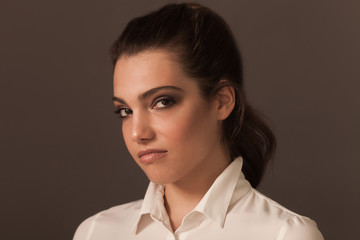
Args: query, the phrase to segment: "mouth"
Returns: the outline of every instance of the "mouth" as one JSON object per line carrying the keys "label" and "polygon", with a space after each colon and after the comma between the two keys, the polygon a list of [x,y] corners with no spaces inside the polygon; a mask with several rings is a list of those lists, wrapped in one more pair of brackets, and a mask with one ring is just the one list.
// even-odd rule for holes
{"label": "mouth", "polygon": [[149,164],[154,162],[159,159],[165,157],[168,151],[164,150],[154,149],[148,149],[144,151],[140,151],[137,156],[142,164]]}

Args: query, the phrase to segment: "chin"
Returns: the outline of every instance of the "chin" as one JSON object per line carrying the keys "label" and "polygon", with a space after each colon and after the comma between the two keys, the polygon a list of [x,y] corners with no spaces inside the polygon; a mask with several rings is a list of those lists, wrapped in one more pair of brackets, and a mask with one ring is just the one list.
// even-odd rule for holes
{"label": "chin", "polygon": [[170,171],[169,168],[161,165],[156,164],[152,164],[152,165],[145,166],[141,166],[141,168],[149,180],[154,183],[163,185],[174,182],[176,181],[176,177],[175,175],[176,171]]}

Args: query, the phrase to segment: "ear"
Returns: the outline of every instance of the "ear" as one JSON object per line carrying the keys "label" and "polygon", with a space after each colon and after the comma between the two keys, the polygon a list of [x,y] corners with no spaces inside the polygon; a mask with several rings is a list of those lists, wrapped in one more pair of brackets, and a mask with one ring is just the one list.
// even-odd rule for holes
{"label": "ear", "polygon": [[226,83],[228,81],[226,80],[222,80],[219,84],[219,88],[215,96],[216,106],[217,104],[217,110],[216,108],[218,120],[224,120],[230,115],[233,110],[235,106],[235,102],[236,98],[235,95],[235,91],[233,87]]}

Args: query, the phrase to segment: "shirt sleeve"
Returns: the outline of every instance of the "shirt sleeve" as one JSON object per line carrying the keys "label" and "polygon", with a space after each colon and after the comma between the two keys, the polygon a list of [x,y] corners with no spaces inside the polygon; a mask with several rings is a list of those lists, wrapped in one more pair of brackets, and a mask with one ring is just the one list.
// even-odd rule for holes
{"label": "shirt sleeve", "polygon": [[315,222],[308,218],[305,218],[295,217],[284,222],[279,233],[277,240],[324,240],[324,239]]}

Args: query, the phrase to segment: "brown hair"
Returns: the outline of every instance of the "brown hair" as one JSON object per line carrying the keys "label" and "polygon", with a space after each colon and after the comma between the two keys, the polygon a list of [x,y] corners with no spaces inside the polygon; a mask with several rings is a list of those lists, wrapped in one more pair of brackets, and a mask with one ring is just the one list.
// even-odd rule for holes
{"label": "brown hair", "polygon": [[206,7],[192,3],[184,3],[180,4],[169,4],[156,11],[141,17],[136,18],[129,22],[121,35],[113,44],[111,49],[112,61],[114,66],[119,57],[124,55],[131,56],[147,50],[158,49],[175,52],[181,65],[188,76],[196,79],[205,97],[211,97],[219,89],[225,85],[229,85],[234,88],[236,96],[236,102],[234,110],[223,123],[223,134],[229,148],[232,159],[238,156],[242,156],[244,160],[243,171],[245,176],[253,187],[257,187],[260,182],[267,164],[271,159],[275,151],[276,144],[274,136],[270,129],[262,120],[259,115],[247,102],[242,88],[243,84],[241,57],[232,33],[225,21],[218,15]]}

